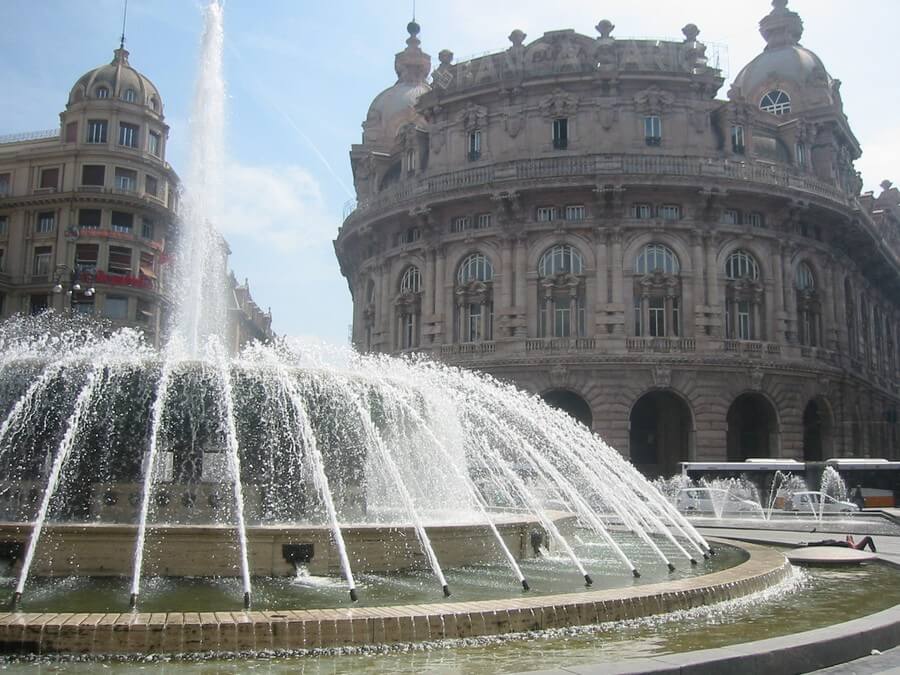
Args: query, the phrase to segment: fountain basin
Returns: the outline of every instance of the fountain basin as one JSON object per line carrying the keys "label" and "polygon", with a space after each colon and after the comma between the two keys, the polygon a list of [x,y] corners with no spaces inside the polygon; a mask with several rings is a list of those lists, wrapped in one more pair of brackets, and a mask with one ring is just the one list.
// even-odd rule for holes
{"label": "fountain basin", "polygon": [[6,653],[131,654],[160,654],[296,650],[384,644],[495,635],[597,623],[655,615],[741,597],[779,583],[791,574],[791,566],[783,555],[776,550],[744,543],[739,545],[750,557],[735,567],[701,576],[641,586],[542,596],[523,595],[501,600],[313,610],[217,612],[124,613],[0,613],[0,650]]}
{"label": "fountain basin", "polygon": [[[137,526],[132,524],[53,523],[43,529],[48,543],[39,550],[32,567],[32,573],[38,576],[126,576],[131,574]],[[234,527],[226,525],[166,525],[153,526],[151,533],[153,553],[146,558],[145,573],[158,576],[241,576],[239,560],[233,549],[236,537]],[[256,576],[293,576],[299,563],[314,575],[341,575],[340,561],[328,526],[265,525],[247,528],[250,573]],[[414,527],[400,525],[342,524],[342,531],[354,569],[360,572],[381,572],[429,567],[425,555],[417,544]],[[437,556],[447,567],[457,567],[487,562],[496,558],[499,550],[495,536],[484,523],[454,523],[426,526]],[[501,536],[517,560],[533,555],[530,539],[531,532],[542,527],[537,519],[523,514],[497,513],[491,515]],[[31,532],[31,523],[0,523],[0,552],[23,550]],[[575,517],[569,513],[553,512],[548,516],[562,531],[574,524]],[[17,572],[21,556],[12,569]]]}

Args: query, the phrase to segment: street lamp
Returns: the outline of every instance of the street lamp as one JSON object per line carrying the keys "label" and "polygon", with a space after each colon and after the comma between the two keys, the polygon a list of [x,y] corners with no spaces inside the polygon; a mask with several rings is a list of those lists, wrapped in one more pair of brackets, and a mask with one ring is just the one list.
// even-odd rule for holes
{"label": "street lamp", "polygon": [[70,268],[66,265],[58,265],[54,273],[53,279],[54,283],[51,291],[55,294],[60,294],[65,291],[69,299],[69,307],[74,306],[76,296],[80,294],[87,298],[91,298],[95,293],[95,289],[93,286],[93,274],[89,272],[80,270],[76,268]]}

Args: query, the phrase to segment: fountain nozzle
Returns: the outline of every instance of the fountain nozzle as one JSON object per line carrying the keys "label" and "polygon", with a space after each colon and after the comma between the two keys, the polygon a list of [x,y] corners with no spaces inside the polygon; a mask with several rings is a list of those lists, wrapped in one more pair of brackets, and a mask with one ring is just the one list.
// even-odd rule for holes
{"label": "fountain nozzle", "polygon": [[676,568],[675,567],[671,562],[668,562],[667,565],[669,572],[674,572]]}
{"label": "fountain nozzle", "polygon": [[12,611],[16,610],[20,601],[22,597],[22,593],[18,591],[14,593],[10,602],[10,610]]}
{"label": "fountain nozzle", "polygon": [[250,609],[251,605],[251,597],[249,592],[245,592],[243,598],[243,603],[244,609]]}
{"label": "fountain nozzle", "polygon": [[586,586],[591,586],[593,583],[592,579],[589,574],[585,574],[584,577]]}
{"label": "fountain nozzle", "polygon": [[717,555],[715,551],[711,546],[708,551],[711,556]]}
{"label": "fountain nozzle", "polygon": [[138,593],[134,592],[130,594],[129,604],[129,608],[133,609],[137,606]]}
{"label": "fountain nozzle", "polygon": [[635,568],[631,570],[634,578],[640,578],[641,576],[640,572]]}
{"label": "fountain nozzle", "polygon": [[530,587],[527,580],[524,577],[521,581],[522,585],[524,591],[529,591]]}
{"label": "fountain nozzle", "polygon": [[355,588],[350,588],[349,590],[350,598],[352,602],[357,602],[358,598],[357,593]]}
{"label": "fountain nozzle", "polygon": [[451,593],[447,584],[444,584],[442,588],[444,596],[445,597],[450,597]]}
{"label": "fountain nozzle", "polygon": [[690,563],[692,566],[696,566],[698,563],[698,562],[694,557],[690,558]]}

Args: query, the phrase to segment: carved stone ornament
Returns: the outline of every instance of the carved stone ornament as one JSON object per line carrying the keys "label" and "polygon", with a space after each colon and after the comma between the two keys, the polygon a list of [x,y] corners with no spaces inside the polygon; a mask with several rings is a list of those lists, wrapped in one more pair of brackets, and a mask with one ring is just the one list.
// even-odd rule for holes
{"label": "carved stone ornament", "polygon": [[619,119],[619,109],[613,104],[609,104],[598,107],[596,114],[597,119],[602,128],[607,132],[615,126]]}
{"label": "carved stone ornament", "polygon": [[640,111],[648,113],[660,113],[674,102],[674,96],[655,86],[651,86],[635,95],[634,99],[636,106]]}
{"label": "carved stone ornament", "polygon": [[545,97],[541,100],[539,105],[542,115],[548,118],[553,118],[568,117],[574,115],[576,111],[578,103],[578,99],[562,90],[557,88],[553,93]]}
{"label": "carved stone ornament", "polygon": [[471,130],[485,127],[487,122],[487,110],[485,107],[471,103],[470,102],[460,114],[459,118],[461,122],[466,130]]}
{"label": "carved stone ornament", "polygon": [[652,369],[652,374],[654,386],[660,388],[669,388],[671,385],[671,377],[672,375],[671,368],[661,365],[657,365]]}
{"label": "carved stone ornament", "polygon": [[556,388],[563,388],[567,385],[569,372],[567,367],[561,364],[557,364],[550,369],[549,376],[551,385]]}
{"label": "carved stone ornament", "polygon": [[445,130],[441,127],[437,127],[430,135],[431,146],[430,144],[431,151],[438,156],[444,147],[446,141],[445,134]]}
{"label": "carved stone ornament", "polygon": [[504,116],[504,126],[506,131],[510,137],[514,138],[524,129],[525,123],[525,114],[523,108],[509,109]]}
{"label": "carved stone ornament", "polygon": [[750,388],[759,391],[762,389],[762,384],[764,377],[764,373],[762,369],[758,367],[751,368],[748,373],[750,382]]}

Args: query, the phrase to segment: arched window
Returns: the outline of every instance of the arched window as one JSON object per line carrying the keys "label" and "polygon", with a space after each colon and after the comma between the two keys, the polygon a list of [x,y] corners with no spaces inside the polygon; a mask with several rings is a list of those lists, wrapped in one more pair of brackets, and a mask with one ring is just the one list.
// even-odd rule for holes
{"label": "arched window", "polygon": [[455,294],[455,337],[458,342],[485,342],[493,339],[493,294],[492,283],[494,274],[493,267],[489,259],[481,253],[473,253],[464,259],[457,270]]}
{"label": "arched window", "polygon": [[493,268],[490,260],[480,253],[476,253],[468,256],[459,267],[457,277],[459,284],[465,284],[474,281],[488,282],[493,280]]}
{"label": "arched window", "polygon": [[674,252],[663,244],[653,243],[645,246],[635,259],[635,274],[651,274],[658,271],[668,274],[678,274],[680,270],[679,260]]}
{"label": "arched window", "polygon": [[580,276],[583,272],[583,260],[579,251],[570,245],[560,244],[553,246],[543,253],[538,264],[538,275],[540,279],[538,287],[539,327],[540,337],[558,337],[583,336],[585,332],[585,298],[584,279]]}
{"label": "arched window", "polygon": [[134,89],[128,88],[124,93],[123,97],[124,101],[132,103],[136,101],[137,95]]}
{"label": "arched window", "polygon": [[726,260],[725,267],[726,284],[725,325],[726,338],[734,340],[763,340],[764,288],[760,282],[760,273],[758,264],[752,255],[742,249],[731,253]]}
{"label": "arched window", "polygon": [[729,255],[726,261],[725,268],[726,279],[731,280],[748,279],[755,280],[759,280],[759,270],[758,265],[752,255],[742,250],[738,250]]}
{"label": "arched window", "polygon": [[791,100],[786,92],[779,90],[774,90],[765,94],[761,100],[759,106],[762,111],[777,115],[783,115],[791,112]]}
{"label": "arched window", "polygon": [[636,257],[634,263],[634,332],[636,336],[657,338],[662,337],[676,337],[683,333],[680,325],[682,300],[681,295],[680,263],[676,254],[667,246],[657,243],[650,243],[645,246]]}
{"label": "arched window", "polygon": [[151,96],[149,101],[149,105],[151,109],[155,112],[159,112],[159,103],[158,99],[154,96]]}
{"label": "arched window", "polygon": [[105,99],[109,97],[109,89],[105,86],[100,86],[95,89],[95,94],[98,99]]}
{"label": "arched window", "polygon": [[399,294],[395,300],[397,335],[396,343],[398,349],[410,349],[418,347],[420,343],[421,323],[421,293],[422,287],[420,270],[416,267],[411,265],[403,273],[400,279]]}
{"label": "arched window", "polygon": [[798,337],[801,345],[814,347],[820,345],[822,332],[821,325],[821,306],[816,289],[815,277],[811,268],[806,262],[801,262],[797,267],[795,283],[797,297],[798,331]]}

